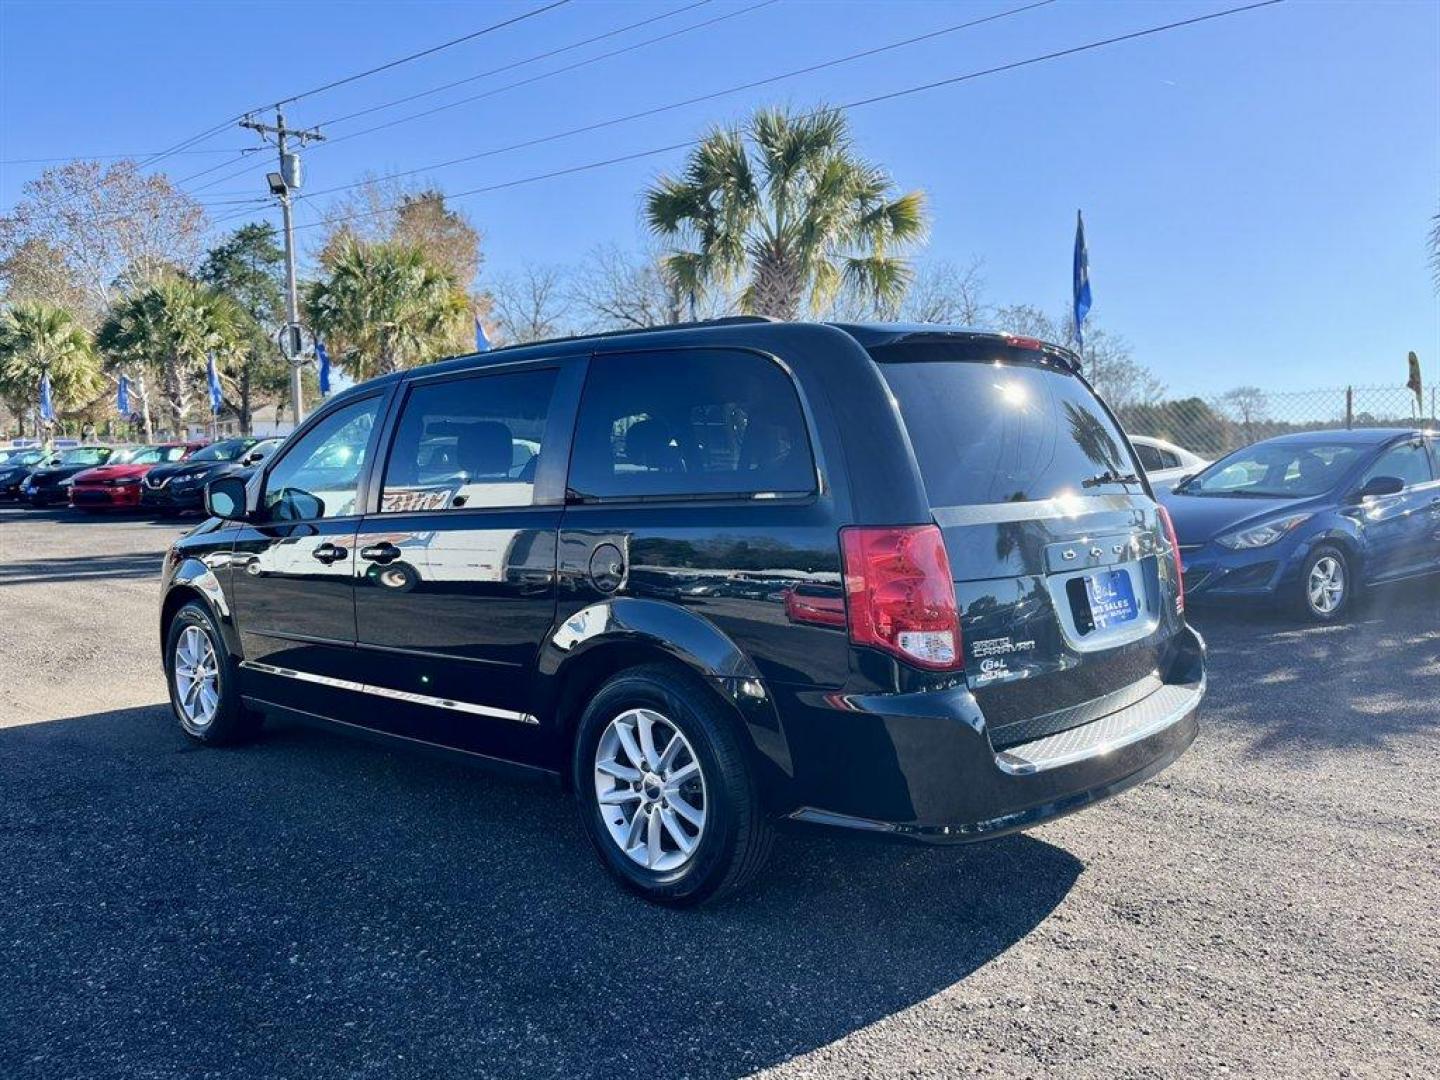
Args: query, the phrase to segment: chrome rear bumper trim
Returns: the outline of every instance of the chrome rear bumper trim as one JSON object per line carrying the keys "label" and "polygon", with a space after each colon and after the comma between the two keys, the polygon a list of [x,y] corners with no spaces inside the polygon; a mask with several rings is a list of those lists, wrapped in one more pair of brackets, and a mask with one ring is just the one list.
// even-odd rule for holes
{"label": "chrome rear bumper trim", "polygon": [[1029,775],[1061,767],[1107,754],[1156,734],[1179,722],[1192,713],[1203,698],[1206,684],[1203,680],[1198,686],[1166,686],[1135,705],[1084,725],[1011,747],[996,755],[996,763],[1001,770],[1012,775]]}

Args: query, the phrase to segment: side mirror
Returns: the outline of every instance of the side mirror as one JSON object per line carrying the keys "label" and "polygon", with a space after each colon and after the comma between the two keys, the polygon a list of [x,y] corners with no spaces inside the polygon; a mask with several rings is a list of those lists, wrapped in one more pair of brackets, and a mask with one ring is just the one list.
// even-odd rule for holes
{"label": "side mirror", "polygon": [[1404,490],[1405,486],[1403,479],[1393,476],[1380,475],[1371,478],[1360,491],[1358,495],[1361,499],[1390,496],[1398,494]]}
{"label": "side mirror", "polygon": [[205,488],[205,503],[207,511],[210,515],[227,520],[242,521],[247,518],[246,480],[237,476],[225,476],[210,481]]}
{"label": "side mirror", "polygon": [[242,466],[251,466],[256,464],[263,460],[265,456],[264,452],[260,450],[251,450],[244,454],[237,463]]}

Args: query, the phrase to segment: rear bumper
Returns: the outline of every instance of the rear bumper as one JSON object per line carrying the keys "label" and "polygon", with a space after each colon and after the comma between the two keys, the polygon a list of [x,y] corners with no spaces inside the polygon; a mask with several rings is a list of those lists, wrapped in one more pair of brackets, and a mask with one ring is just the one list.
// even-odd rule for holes
{"label": "rear bumper", "polygon": [[1160,688],[1140,701],[1083,725],[996,752],[974,698],[963,688],[936,693],[850,698],[835,704],[846,715],[834,717],[834,728],[851,730],[841,738],[839,754],[849,759],[847,785],[828,784],[829,797],[787,812],[791,821],[936,843],[972,842],[1028,828],[1099,802],[1158,773],[1182,755],[1198,734],[1197,709],[1205,693],[1204,646],[1198,635],[1188,628]]}

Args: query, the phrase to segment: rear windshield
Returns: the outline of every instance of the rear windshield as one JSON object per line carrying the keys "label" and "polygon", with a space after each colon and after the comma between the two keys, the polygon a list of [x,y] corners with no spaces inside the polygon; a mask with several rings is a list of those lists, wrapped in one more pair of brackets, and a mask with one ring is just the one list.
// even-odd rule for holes
{"label": "rear windshield", "polygon": [[1008,345],[973,342],[929,342],[877,347],[871,351],[898,405],[915,450],[932,507],[1044,500],[1063,495],[1097,495],[1140,490],[1137,482],[1121,483],[1115,478],[1131,476],[1136,470],[1121,433],[1083,381],[1032,351]]}

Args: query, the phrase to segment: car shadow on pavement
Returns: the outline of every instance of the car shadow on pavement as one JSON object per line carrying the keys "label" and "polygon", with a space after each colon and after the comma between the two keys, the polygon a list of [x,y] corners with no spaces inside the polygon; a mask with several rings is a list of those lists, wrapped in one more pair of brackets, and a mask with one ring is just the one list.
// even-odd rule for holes
{"label": "car shadow on pavement", "polygon": [[155,579],[159,576],[164,550],[104,555],[93,555],[0,561],[0,586],[18,584],[47,584],[80,580]]}
{"label": "car shadow on pavement", "polygon": [[1376,588],[1347,620],[1331,625],[1316,625],[1285,613],[1262,609],[1207,609],[1190,612],[1190,619],[1208,642],[1211,689],[1205,705],[1204,722],[1249,737],[1251,752],[1266,753],[1307,746],[1322,748],[1387,748],[1395,737],[1424,732],[1440,733],[1440,710],[1434,706],[1435,688],[1440,685],[1440,583],[1433,579]]}
{"label": "car shadow on pavement", "polygon": [[1070,853],[1025,835],[959,848],[923,849],[818,837],[780,837],[768,876],[748,893],[717,907],[679,913],[649,906],[611,884],[588,849],[570,798],[554,789],[300,725],[272,723],[256,745],[236,750],[196,749],[177,733],[163,705],[0,729],[0,863],[10,868],[0,892],[1,1013],[12,1034],[0,1042],[0,1075],[291,1076],[582,1076],[735,1077],[815,1049],[946,990],[1026,936],[1063,900],[1083,868]]}

